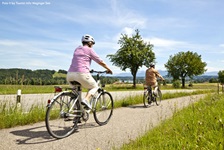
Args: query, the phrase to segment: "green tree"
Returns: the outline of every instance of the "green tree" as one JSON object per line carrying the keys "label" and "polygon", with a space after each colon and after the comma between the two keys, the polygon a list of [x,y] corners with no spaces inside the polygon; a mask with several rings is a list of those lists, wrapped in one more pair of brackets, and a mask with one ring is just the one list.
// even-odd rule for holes
{"label": "green tree", "polygon": [[223,84],[224,84],[224,70],[220,71],[218,73],[218,78],[220,83]]}
{"label": "green tree", "polygon": [[67,74],[67,71],[65,70],[60,69],[59,68],[58,73]]}
{"label": "green tree", "polygon": [[188,51],[186,52],[180,52],[177,54],[173,56],[171,55],[168,61],[165,65],[166,68],[168,72],[168,75],[173,77],[174,81],[175,80],[181,79],[182,83],[182,87],[185,87],[185,79],[187,76],[191,78],[193,78],[193,76],[195,76],[203,74],[206,70],[205,68],[207,64],[201,60],[201,55],[196,54],[198,53],[195,53]]}
{"label": "green tree", "polygon": [[154,61],[155,57],[155,55],[152,50],[153,46],[152,44],[148,43],[143,41],[140,34],[139,35],[139,30],[135,30],[136,33],[131,37],[127,37],[129,36],[125,34],[121,34],[121,37],[119,41],[118,40],[118,44],[120,44],[120,49],[114,54],[107,55],[108,58],[109,56],[110,61],[113,62],[113,65],[120,67],[122,71],[124,71],[129,68],[133,77],[133,86],[135,89],[136,85],[136,76],[138,69],[144,65],[148,67],[150,62]]}

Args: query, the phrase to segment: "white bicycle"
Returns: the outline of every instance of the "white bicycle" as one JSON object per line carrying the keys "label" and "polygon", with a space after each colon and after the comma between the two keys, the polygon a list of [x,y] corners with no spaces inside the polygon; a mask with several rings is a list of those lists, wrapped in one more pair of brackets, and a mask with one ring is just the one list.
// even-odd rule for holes
{"label": "white bicycle", "polygon": [[67,137],[68,136],[75,132],[78,128],[78,123],[81,123],[81,121],[87,121],[89,118],[89,114],[92,110],[95,121],[100,125],[104,125],[107,124],[111,117],[113,113],[113,109],[114,105],[113,100],[111,94],[103,89],[104,85],[101,85],[100,80],[100,74],[106,73],[106,71],[97,71],[91,70],[91,73],[97,73],[97,82],[100,88],[99,88],[97,93],[90,101],[92,108],[91,110],[86,110],[82,104],[81,106],[81,99],[82,101],[81,92],[82,94],[81,85],[77,82],[75,81],[71,82],[74,86],[76,88],[69,88],[69,91],[62,91],[58,94],[52,99],[48,101],[47,109],[46,114],[45,121],[47,130],[51,136],[58,139]]}

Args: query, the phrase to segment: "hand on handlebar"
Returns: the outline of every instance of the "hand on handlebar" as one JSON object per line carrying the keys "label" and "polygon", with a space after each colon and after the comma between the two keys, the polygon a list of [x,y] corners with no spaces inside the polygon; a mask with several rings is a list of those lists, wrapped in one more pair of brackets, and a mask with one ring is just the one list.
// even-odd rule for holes
{"label": "hand on handlebar", "polygon": [[105,71],[96,71],[92,69],[91,71],[90,69],[90,73],[100,73],[98,74],[102,73],[101,74],[103,73],[112,74],[114,73],[109,69],[108,69]]}
{"label": "hand on handlebar", "polygon": [[113,72],[109,69],[107,69],[106,73],[109,74],[113,74]]}

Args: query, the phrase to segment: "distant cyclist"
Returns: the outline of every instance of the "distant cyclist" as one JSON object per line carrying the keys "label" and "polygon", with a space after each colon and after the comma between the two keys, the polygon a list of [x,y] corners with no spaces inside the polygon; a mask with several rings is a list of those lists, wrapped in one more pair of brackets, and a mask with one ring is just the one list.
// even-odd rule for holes
{"label": "distant cyclist", "polygon": [[90,73],[90,69],[91,61],[93,60],[100,65],[106,69],[108,74],[109,73],[112,74],[112,72],[111,70],[106,64],[95,52],[92,47],[95,43],[94,38],[90,35],[87,34],[83,36],[81,40],[82,42],[82,46],[77,47],[74,52],[71,64],[67,74],[67,80],[70,84],[71,81],[76,81],[80,83],[83,87],[88,89],[87,95],[85,97],[81,102],[82,104],[87,106],[87,109],[91,109],[91,104],[90,106],[89,101],[93,95],[97,92],[98,88],[99,88],[95,80]]}
{"label": "distant cyclist", "polygon": [[148,86],[152,86],[150,87],[154,88],[154,94],[157,94],[158,85],[157,80],[157,78],[159,78],[164,81],[164,79],[155,68],[155,64],[153,63],[151,63],[150,66],[151,67],[147,69],[145,73],[145,77],[146,85]]}

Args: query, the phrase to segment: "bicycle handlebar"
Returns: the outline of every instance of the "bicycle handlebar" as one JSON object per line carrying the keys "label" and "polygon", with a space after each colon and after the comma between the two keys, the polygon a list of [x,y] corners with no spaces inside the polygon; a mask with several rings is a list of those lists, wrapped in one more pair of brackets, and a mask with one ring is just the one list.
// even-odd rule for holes
{"label": "bicycle handlebar", "polygon": [[90,73],[99,73],[97,74],[107,73],[107,71],[96,71],[92,69],[91,71],[90,69]]}

